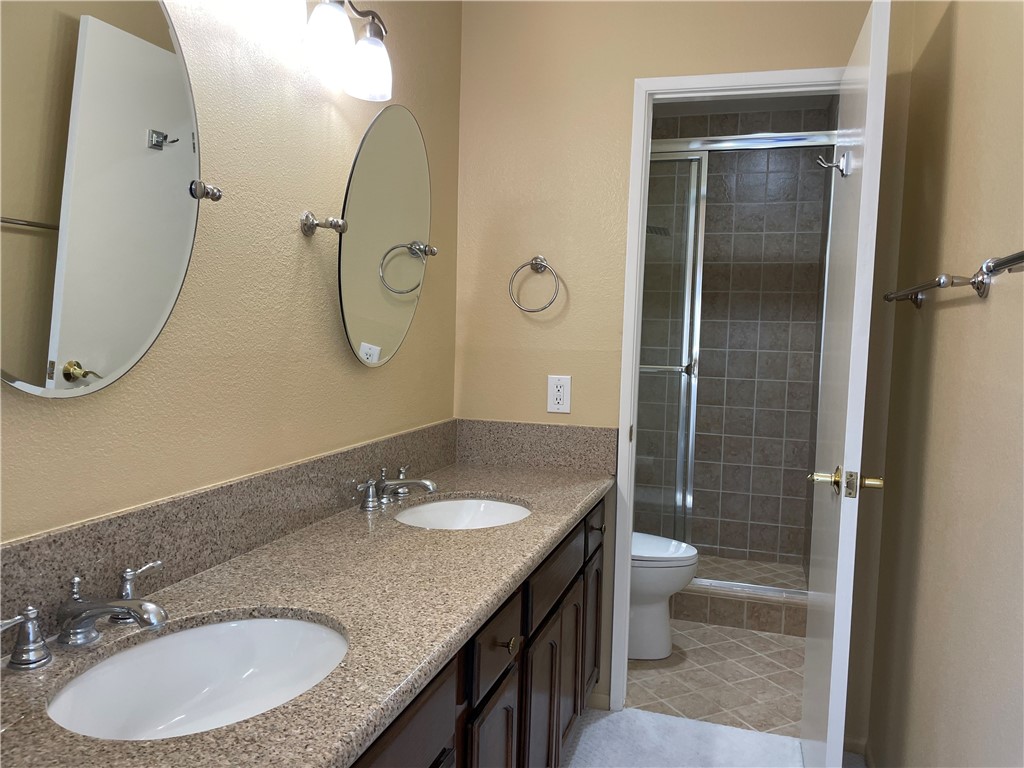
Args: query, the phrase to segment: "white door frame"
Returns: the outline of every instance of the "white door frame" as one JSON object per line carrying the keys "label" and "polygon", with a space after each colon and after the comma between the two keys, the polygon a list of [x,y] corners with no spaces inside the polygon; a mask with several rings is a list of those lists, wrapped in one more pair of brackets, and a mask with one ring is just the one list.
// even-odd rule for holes
{"label": "white door frame", "polygon": [[643,279],[643,261],[653,104],[659,102],[700,101],[744,97],[764,97],[838,93],[845,67],[635,79],[631,148],[620,384],[620,402],[617,456],[617,492],[612,620],[610,687],[610,709],[623,709],[626,691],[631,553],[635,460],[634,428],[636,416]]}

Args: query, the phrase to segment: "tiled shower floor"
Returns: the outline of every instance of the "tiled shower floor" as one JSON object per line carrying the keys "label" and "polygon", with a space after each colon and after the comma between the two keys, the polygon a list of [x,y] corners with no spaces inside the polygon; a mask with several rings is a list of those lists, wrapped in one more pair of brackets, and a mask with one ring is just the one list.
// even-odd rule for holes
{"label": "tiled shower floor", "polygon": [[629,661],[626,706],[671,715],[707,721],[752,730],[799,737],[802,701],[804,651],[804,638],[677,620],[672,620],[674,652],[666,659],[654,661]]}
{"label": "tiled shower floor", "polygon": [[807,582],[802,565],[768,562],[720,557],[701,553],[699,559],[696,577],[700,578],[793,589],[807,590]]}

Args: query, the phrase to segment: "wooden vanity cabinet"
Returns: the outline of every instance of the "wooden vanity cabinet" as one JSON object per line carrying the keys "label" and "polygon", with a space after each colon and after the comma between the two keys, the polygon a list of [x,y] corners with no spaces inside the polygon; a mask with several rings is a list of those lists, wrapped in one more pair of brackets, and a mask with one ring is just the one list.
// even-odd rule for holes
{"label": "wooden vanity cabinet", "polygon": [[562,751],[599,677],[604,509],[603,499],[568,535],[441,672],[356,763],[357,768],[412,766],[419,768],[535,768],[560,766]]}

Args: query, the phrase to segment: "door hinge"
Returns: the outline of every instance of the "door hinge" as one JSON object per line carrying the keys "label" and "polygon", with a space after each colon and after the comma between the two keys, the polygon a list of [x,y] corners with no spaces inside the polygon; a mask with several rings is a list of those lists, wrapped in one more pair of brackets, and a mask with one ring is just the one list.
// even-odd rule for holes
{"label": "door hinge", "polygon": [[635,425],[630,425],[628,432],[628,442],[633,443],[634,426]]}

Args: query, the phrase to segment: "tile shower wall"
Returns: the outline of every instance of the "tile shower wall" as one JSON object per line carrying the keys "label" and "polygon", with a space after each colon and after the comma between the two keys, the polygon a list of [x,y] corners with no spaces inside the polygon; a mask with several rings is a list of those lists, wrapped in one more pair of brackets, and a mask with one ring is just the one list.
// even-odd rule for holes
{"label": "tile shower wall", "polygon": [[[798,564],[803,562],[808,524],[807,474],[813,463],[815,389],[818,376],[817,348],[820,336],[821,276],[824,250],[823,219],[827,215],[825,173],[814,162],[821,149],[784,149],[709,153],[704,255],[693,509],[687,532],[688,540],[706,554]],[[652,136],[662,138],[827,129],[832,118],[828,108],[655,118]],[[653,516],[645,516],[638,505],[637,529],[656,533]],[[660,534],[672,535],[667,514],[660,516]],[[651,383],[648,402],[652,404],[662,392]],[[657,408],[650,408],[647,426],[653,424]],[[677,424],[665,422],[666,438]],[[666,495],[670,476],[661,475]],[[674,520],[676,535],[682,534],[678,519]],[[653,345],[647,349],[653,359],[658,353]]]}
{"label": "tile shower wall", "polygon": [[804,551],[807,474],[813,462],[811,413],[818,372],[814,353],[818,336],[825,173],[813,163],[819,150],[782,149],[714,153],[710,155],[702,299],[701,351],[694,480],[695,494],[690,539],[706,551],[726,556],[800,563]]}

